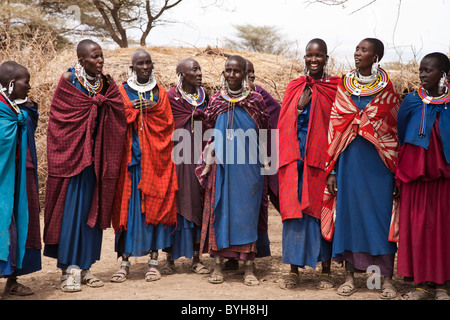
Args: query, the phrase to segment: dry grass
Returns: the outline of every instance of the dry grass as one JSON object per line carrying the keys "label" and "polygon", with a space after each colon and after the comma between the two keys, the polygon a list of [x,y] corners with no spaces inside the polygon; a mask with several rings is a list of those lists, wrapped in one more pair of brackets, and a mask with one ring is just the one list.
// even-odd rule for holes
{"label": "dry grass", "polygon": [[[178,62],[183,59],[190,58],[196,59],[202,67],[204,86],[211,95],[219,88],[220,76],[223,69],[227,54],[239,54],[252,61],[255,67],[256,75],[256,82],[266,88],[277,100],[281,101],[287,84],[293,79],[301,75],[303,68],[302,62],[294,59],[262,53],[246,52],[240,52],[227,49],[211,48],[160,47],[148,47],[147,50],[151,53],[155,66],[155,74],[158,82],[167,89],[176,83],[175,69]],[[14,41],[7,39],[1,42],[0,61],[13,60],[26,66],[30,70],[32,87],[30,97],[39,104],[40,117],[36,138],[38,157],[41,201],[44,197],[47,173],[46,152],[46,134],[49,108],[55,88],[63,72],[76,64],[75,50],[72,48],[57,52],[54,48],[52,38],[48,35],[40,35],[26,41]],[[136,48],[104,50],[105,60],[105,72],[112,75],[116,82],[121,83],[127,79],[127,71],[129,67],[131,54]],[[417,73],[417,63],[412,63],[408,65],[398,65],[392,66],[392,70],[388,70],[396,88],[401,93],[407,93],[417,88],[419,84]],[[333,62],[329,71],[333,74],[340,76],[344,74],[345,70],[336,69]]]}

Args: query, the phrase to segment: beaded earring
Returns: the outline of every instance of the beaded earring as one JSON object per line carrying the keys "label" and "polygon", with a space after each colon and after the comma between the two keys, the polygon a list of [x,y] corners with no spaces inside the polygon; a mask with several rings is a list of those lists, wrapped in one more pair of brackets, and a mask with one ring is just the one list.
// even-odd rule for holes
{"label": "beaded earring", "polygon": [[372,69],[371,72],[372,76],[376,76],[378,73],[379,67],[379,63],[378,56],[376,56],[376,60],[375,61],[372,65]]}
{"label": "beaded earring", "polygon": [[177,74],[177,86],[181,87],[182,83],[182,74],[181,72]]}
{"label": "beaded earring", "polygon": [[8,95],[9,97],[12,93],[14,89],[14,82],[11,81],[9,84],[8,89]]}
{"label": "beaded earring", "polygon": [[445,93],[446,84],[447,78],[447,76],[445,72],[443,72],[443,74],[439,82],[438,87],[438,91],[440,95],[441,93],[441,95]]}

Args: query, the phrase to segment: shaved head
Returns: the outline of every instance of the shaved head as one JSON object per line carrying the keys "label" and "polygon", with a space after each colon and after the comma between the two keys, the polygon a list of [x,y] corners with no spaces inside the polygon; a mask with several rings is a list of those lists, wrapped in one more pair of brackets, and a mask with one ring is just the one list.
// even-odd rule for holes
{"label": "shaved head", "polygon": [[189,58],[187,59],[182,60],[177,64],[176,71],[177,74],[182,73],[186,73],[186,69],[190,67],[192,64],[197,62],[198,63],[196,60]]}
{"label": "shaved head", "polygon": [[140,48],[139,48],[132,53],[131,58],[132,65],[135,65],[136,61],[141,58],[143,57],[145,58],[149,57],[151,60],[151,56],[150,54],[147,50]]}
{"label": "shaved head", "polygon": [[6,61],[0,65],[0,83],[3,87],[7,87],[11,81],[12,81],[23,75],[28,72],[27,68],[14,61]]}
{"label": "shaved head", "polygon": [[78,43],[76,51],[77,53],[77,57],[80,58],[85,56],[88,52],[88,48],[93,46],[97,46],[101,48],[101,46],[96,42],[90,39],[84,39]]}

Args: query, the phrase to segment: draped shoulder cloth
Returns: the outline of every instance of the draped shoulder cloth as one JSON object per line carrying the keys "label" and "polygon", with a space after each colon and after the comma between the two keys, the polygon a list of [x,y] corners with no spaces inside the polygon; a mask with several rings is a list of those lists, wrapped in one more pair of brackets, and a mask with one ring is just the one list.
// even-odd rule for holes
{"label": "draped shoulder cloth", "polygon": [[[290,82],[286,89],[278,122],[279,138],[279,179],[280,213],[283,219],[302,218],[302,212],[320,219],[323,196],[316,191],[323,190],[325,183],[325,166],[327,142],[327,133],[331,107],[336,94],[336,88],[339,80],[338,76],[316,81],[308,76],[296,79]],[[306,86],[312,87],[311,112],[309,122],[306,145],[305,159],[301,159],[297,133],[297,104]],[[303,175],[303,189],[301,202],[298,198],[298,175],[297,160],[304,160],[305,168]]]}
{"label": "draped shoulder cloth", "polygon": [[[399,144],[397,124],[397,116],[400,104],[400,97],[396,92],[391,81],[387,85],[382,91],[375,95],[371,102],[361,111],[357,107],[341,81],[338,86],[335,102],[333,104],[330,119],[330,123],[328,133],[328,149],[326,159],[326,177],[331,173],[340,155],[355,138],[359,135],[366,139],[374,145],[379,155],[383,162],[390,171],[394,173],[395,169]],[[323,237],[328,240],[332,239],[334,231],[334,223],[336,211],[336,198],[329,193],[327,187],[325,187],[324,194],[324,204],[321,217],[322,233]],[[394,199],[393,208],[393,218],[398,205],[397,199]]]}
{"label": "draped shoulder cloth", "polygon": [[[98,94],[92,98],[79,90],[62,76],[54,93],[50,109],[47,136],[48,177],[46,200],[44,237],[48,244],[59,244],[59,235],[68,183],[71,177],[76,176],[93,163],[97,180],[87,224],[91,227],[97,225],[102,229],[108,228],[111,224],[111,214],[116,184],[119,172],[124,140],[126,132],[126,121],[123,100],[115,81],[110,83],[105,95]],[[95,142],[92,138],[96,129]]]}
{"label": "draped shoulder cloth", "polygon": [[176,169],[171,157],[174,144],[172,137],[174,130],[174,119],[166,90],[158,84],[159,94],[159,100],[153,107],[143,110],[144,125],[141,129],[140,110],[134,108],[122,84],[120,91],[124,100],[128,127],[126,134],[125,144],[120,173],[116,191],[112,223],[115,230],[126,230],[128,218],[128,206],[131,195],[131,177],[128,171],[128,166],[131,162],[132,156],[132,132],[133,128],[138,130],[141,153],[141,170],[142,176],[138,188],[142,193],[142,202],[141,209],[146,218],[146,223],[154,225],[160,224],[171,225],[176,224],[176,200],[175,195],[178,188]]}

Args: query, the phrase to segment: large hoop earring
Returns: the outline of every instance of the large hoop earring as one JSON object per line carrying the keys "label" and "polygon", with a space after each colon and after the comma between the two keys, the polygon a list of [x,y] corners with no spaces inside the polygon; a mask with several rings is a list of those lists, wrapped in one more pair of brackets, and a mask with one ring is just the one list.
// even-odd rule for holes
{"label": "large hoop earring", "polygon": [[181,87],[182,83],[182,74],[181,72],[177,74],[177,86]]}
{"label": "large hoop earring", "polygon": [[377,56],[375,61],[372,65],[372,69],[371,72],[372,76],[374,76],[378,75],[379,67],[379,63],[378,56]]}
{"label": "large hoop earring", "polygon": [[438,87],[438,91],[441,95],[445,93],[446,84],[447,80],[447,75],[444,71],[443,74],[439,82]]}
{"label": "large hoop earring", "polygon": [[14,82],[11,81],[9,84],[8,89],[8,95],[9,97],[12,93],[14,89]]}
{"label": "large hoop earring", "polygon": [[223,72],[221,73],[220,84],[222,88],[226,88],[227,86],[226,80]]}

